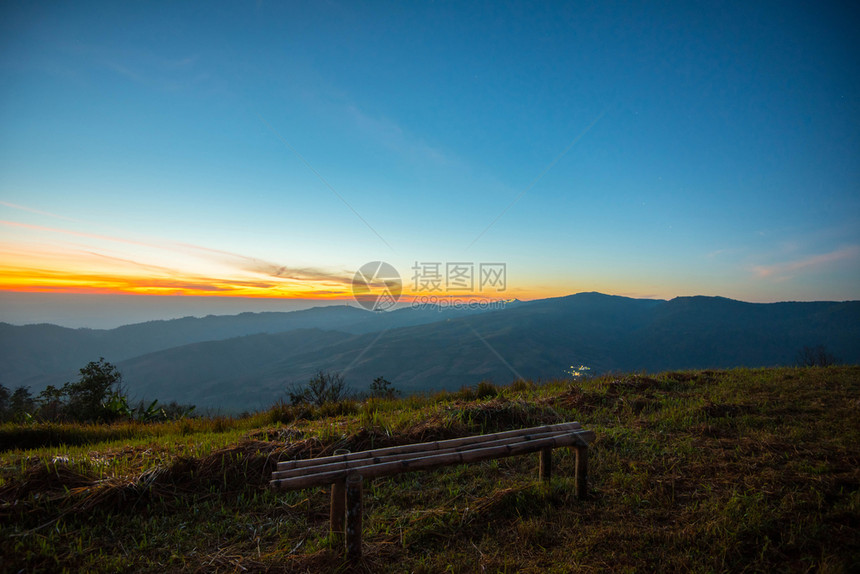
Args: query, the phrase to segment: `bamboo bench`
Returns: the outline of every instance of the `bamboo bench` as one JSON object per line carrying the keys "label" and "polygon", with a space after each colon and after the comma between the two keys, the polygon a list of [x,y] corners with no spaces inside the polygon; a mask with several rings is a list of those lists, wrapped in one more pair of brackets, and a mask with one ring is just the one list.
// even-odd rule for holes
{"label": "bamboo bench", "polygon": [[582,428],[578,421],[560,424],[445,440],[384,448],[352,453],[346,452],[324,457],[279,462],[270,483],[273,488],[292,490],[331,484],[330,522],[333,535],[339,540],[345,533],[347,555],[354,559],[360,557],[363,504],[362,499],[362,480],[421,470],[432,470],[443,466],[463,464],[536,452],[540,452],[539,476],[544,481],[550,481],[552,469],[552,448],[570,447],[576,452],[575,473],[575,486],[578,498],[583,499],[587,496],[587,446],[595,437],[594,432]]}

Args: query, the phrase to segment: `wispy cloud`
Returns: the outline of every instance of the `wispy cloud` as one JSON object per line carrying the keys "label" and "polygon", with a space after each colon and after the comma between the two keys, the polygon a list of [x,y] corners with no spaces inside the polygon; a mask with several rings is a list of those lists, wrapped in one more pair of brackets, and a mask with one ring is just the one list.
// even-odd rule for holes
{"label": "wispy cloud", "polygon": [[756,265],[752,266],[753,273],[760,278],[786,279],[797,273],[813,271],[828,264],[853,260],[860,258],[860,245],[851,245],[826,253],[808,256],[802,258],[769,265]]}
{"label": "wispy cloud", "polygon": [[90,66],[108,70],[128,80],[145,87],[166,92],[172,92],[193,88],[210,79],[210,74],[202,69],[199,54],[184,55],[160,54],[150,50],[132,50],[114,49],[96,45],[77,45],[67,50],[83,60]]}
{"label": "wispy cloud", "polygon": [[367,137],[394,151],[420,161],[427,161],[441,165],[456,163],[442,151],[428,144],[423,140],[407,131],[402,126],[388,118],[371,116],[354,105],[348,105],[346,110],[354,125]]}
{"label": "wispy cloud", "polygon": [[329,282],[346,285],[351,284],[352,276],[346,272],[336,273],[312,267],[295,267],[278,264],[252,257],[227,251],[178,242],[177,246],[183,250],[190,251],[243,271],[284,279],[303,282]]}
{"label": "wispy cloud", "polygon": [[[347,272],[336,273],[312,267],[294,267],[270,262],[253,257],[222,250],[184,243],[163,244],[133,240],[120,237],[17,222],[4,220],[0,220],[0,225],[31,230],[125,244],[170,251],[180,250],[198,255],[239,270],[295,281],[326,281],[344,285],[351,283],[352,275]],[[108,256],[89,251],[90,254],[107,258]],[[122,260],[128,263],[132,260]]]}
{"label": "wispy cloud", "polygon": [[164,61],[163,65],[168,68],[178,69],[192,67],[198,62],[199,56],[195,54],[191,56],[170,60]]}
{"label": "wispy cloud", "polygon": [[733,255],[738,254],[744,252],[747,248],[726,248],[722,249],[718,249],[710,252],[706,254],[706,258],[712,259],[722,257],[729,255]]}
{"label": "wispy cloud", "polygon": [[175,268],[145,263],[136,260],[108,255],[93,251],[87,250],[81,252],[87,255],[100,259],[146,271],[153,275],[158,274],[162,274],[168,276],[179,276],[180,274]]}
{"label": "wispy cloud", "polygon": [[35,214],[46,216],[53,218],[72,222],[81,223],[80,220],[36,209],[29,207],[2,201],[0,201],[0,205],[10,208]]}
{"label": "wispy cloud", "polygon": [[30,224],[4,220],[0,220],[0,225],[25,229],[68,235],[78,237],[94,239],[105,241],[115,242],[146,247],[163,247],[158,245],[111,236],[70,230]]}
{"label": "wispy cloud", "polygon": [[[333,271],[315,267],[285,265],[250,256],[192,244],[175,242],[141,241],[122,237],[12,221],[0,220],[0,226],[36,232],[40,240],[32,246],[18,239],[2,244],[4,257],[0,258],[0,288],[16,290],[49,290],[150,293],[172,294],[217,291],[221,293],[261,297],[275,296],[294,297],[299,293],[310,296],[348,296],[351,291],[352,272]],[[53,245],[44,241],[50,234],[85,239],[76,250],[69,239],[64,239],[61,245]]]}
{"label": "wispy cloud", "polygon": [[289,297],[296,297],[292,291],[273,281],[244,281],[221,277],[196,275],[177,277],[162,277],[151,275],[142,276],[134,274],[75,271],[48,268],[7,266],[0,263],[0,290],[81,293],[118,293],[172,295],[202,295],[215,293],[223,295]]}
{"label": "wispy cloud", "polygon": [[104,67],[136,83],[146,87],[166,92],[176,92],[194,87],[210,79],[209,73],[195,71],[194,66],[196,59],[186,58],[180,60],[170,61],[146,61],[130,64],[126,62],[112,61],[104,61]]}

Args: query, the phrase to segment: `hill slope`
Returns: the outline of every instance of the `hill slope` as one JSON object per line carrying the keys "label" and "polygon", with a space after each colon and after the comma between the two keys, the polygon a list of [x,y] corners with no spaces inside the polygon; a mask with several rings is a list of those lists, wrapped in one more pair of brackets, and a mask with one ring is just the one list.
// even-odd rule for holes
{"label": "hill slope", "polygon": [[269,313],[156,322],[106,331],[80,332],[48,326],[22,327],[0,326],[0,357],[8,366],[0,381],[8,387],[26,382],[37,389],[71,380],[80,366],[100,356],[121,366],[131,397],[196,404],[200,407],[238,411],[264,408],[283,396],[287,385],[304,383],[318,370],[341,371],[351,386],[363,391],[375,377],[383,376],[404,392],[458,388],[485,379],[501,383],[519,379],[551,379],[563,376],[570,365],[587,365],[593,374],[622,371],[791,365],[803,346],[823,345],[846,363],[860,363],[860,302],[843,302],[753,304],[715,297],[684,297],[668,301],[633,299],[590,292],[565,297],[521,303],[497,311],[440,313],[437,309],[409,309],[376,314],[350,307],[327,307],[289,313]]}
{"label": "hill slope", "polygon": [[[853,572],[860,568],[860,433],[856,413],[860,398],[860,367],[674,372],[654,376],[616,375],[579,382],[560,381],[541,386],[521,384],[488,392],[483,400],[461,393],[355,405],[342,416],[327,419],[320,411],[273,410],[247,419],[190,420],[149,426],[85,427],[0,426],[0,444],[51,437],[82,445],[0,453],[0,554],[4,571],[170,572],[191,571],[310,572],[669,572]],[[537,457],[523,456],[377,479],[365,486],[364,560],[350,569],[329,536],[328,488],[276,493],[267,486],[277,461],[326,455],[339,448],[357,450],[523,427],[575,419],[597,434],[589,454],[589,500],[577,501],[573,489],[573,457],[563,449],[554,450],[553,482],[548,488],[537,482]],[[127,438],[98,444],[110,434]]]}
{"label": "hill slope", "polygon": [[186,317],[181,319],[152,321],[105,330],[89,329],[73,329],[46,324],[18,326],[0,322],[0,361],[5,366],[0,373],[0,383],[9,388],[24,384],[40,391],[46,384],[60,384],[75,377],[78,368],[101,356],[114,363],[135,357],[194,343],[221,340],[259,334],[275,334],[302,329],[334,330],[354,334],[429,323],[481,311],[430,308],[418,309],[404,308],[388,313],[372,313],[361,308],[342,305],[287,312],[244,313],[227,316]]}
{"label": "hill slope", "polygon": [[208,377],[205,361],[217,361],[231,342],[203,344],[186,354],[178,349],[120,362],[132,391],[148,397],[159,397],[151,381],[160,381],[159,389],[184,389],[183,399],[204,406],[241,405],[242,409],[263,407],[283,395],[286,384],[303,383],[319,369],[343,372],[349,383],[364,390],[375,377],[384,376],[405,392],[441,389],[455,389],[487,379],[503,384],[520,378],[540,380],[562,377],[571,365],[587,364],[594,373],[625,371],[791,365],[802,346],[823,344],[845,362],[860,362],[860,303],[800,303],[761,305],[716,298],[685,298],[668,301],[641,300],[595,294],[581,294],[568,297],[524,303],[514,308],[428,324],[344,337],[329,336],[315,345],[300,347],[281,345],[274,336],[262,337],[271,353],[258,359],[242,358],[238,350],[233,354],[243,367],[241,375]]}

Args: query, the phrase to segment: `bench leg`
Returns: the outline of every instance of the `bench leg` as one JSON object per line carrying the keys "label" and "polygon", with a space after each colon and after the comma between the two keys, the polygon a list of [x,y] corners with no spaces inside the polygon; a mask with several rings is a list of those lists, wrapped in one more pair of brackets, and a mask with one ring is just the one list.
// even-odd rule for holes
{"label": "bench leg", "polygon": [[330,521],[330,526],[333,542],[336,546],[343,544],[346,492],[346,485],[344,481],[332,483],[331,488]]}
{"label": "bench leg", "polygon": [[588,455],[588,450],[587,446],[576,446],[575,449],[576,454],[575,481],[577,497],[581,500],[584,500],[587,496],[587,477]]}
{"label": "bench leg", "polygon": [[545,448],[540,451],[539,477],[544,483],[548,483],[551,481],[552,469],[552,448]]}
{"label": "bench leg", "polygon": [[347,475],[346,482],[346,543],[347,557],[352,560],[356,560],[360,558],[362,553],[362,522],[363,506],[362,491],[363,477],[357,473]]}

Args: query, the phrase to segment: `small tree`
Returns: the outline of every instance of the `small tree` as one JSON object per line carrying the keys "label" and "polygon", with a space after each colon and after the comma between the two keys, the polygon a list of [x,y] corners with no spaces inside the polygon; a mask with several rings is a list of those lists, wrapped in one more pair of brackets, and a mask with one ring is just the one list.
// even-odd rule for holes
{"label": "small tree", "polygon": [[9,419],[18,422],[25,420],[32,414],[36,406],[35,401],[31,395],[29,388],[24,386],[19,386],[12,394],[9,400]]}
{"label": "small tree", "polygon": [[813,347],[805,346],[797,354],[796,365],[806,367],[813,367],[815,366],[822,367],[836,364],[840,361],[830,353],[829,353],[824,345],[818,345]]}
{"label": "small tree", "polygon": [[385,378],[381,376],[374,379],[370,386],[370,395],[374,397],[391,399],[400,394],[400,391],[395,388],[392,382],[385,379]]}
{"label": "small tree", "polygon": [[351,390],[346,384],[343,377],[340,373],[333,373],[320,370],[311,378],[306,386],[300,387],[293,385],[288,391],[291,403],[295,405],[306,403],[321,406],[327,403],[337,403],[351,396]]}
{"label": "small tree", "polygon": [[0,422],[11,421],[19,421],[23,420],[35,410],[36,405],[30,393],[29,388],[20,386],[11,392],[4,386],[0,384]]}
{"label": "small tree", "polygon": [[0,422],[3,422],[7,420],[9,406],[10,394],[8,389],[4,385],[0,384]]}
{"label": "small tree", "polygon": [[80,421],[108,421],[117,418],[120,414],[115,407],[119,403],[128,404],[121,385],[122,377],[118,369],[102,357],[96,362],[90,362],[85,367],[80,369],[80,377],[77,383],[66,383],[60,391],[68,397],[66,409],[71,417]]}
{"label": "small tree", "polygon": [[39,416],[42,420],[59,421],[64,417],[65,409],[65,395],[64,387],[59,389],[52,385],[48,385],[37,397]]}
{"label": "small tree", "polygon": [[50,385],[39,394],[36,401],[31,401],[31,405],[38,406],[38,417],[43,420],[52,421],[111,422],[122,419],[150,422],[183,418],[191,415],[195,408],[193,405],[180,405],[175,402],[165,406],[160,406],[157,400],[151,401],[148,406],[141,400],[136,408],[130,405],[128,395],[122,384],[122,375],[116,366],[100,358],[99,361],[91,362],[79,370],[80,376],[77,382],[67,382],[60,388]]}

